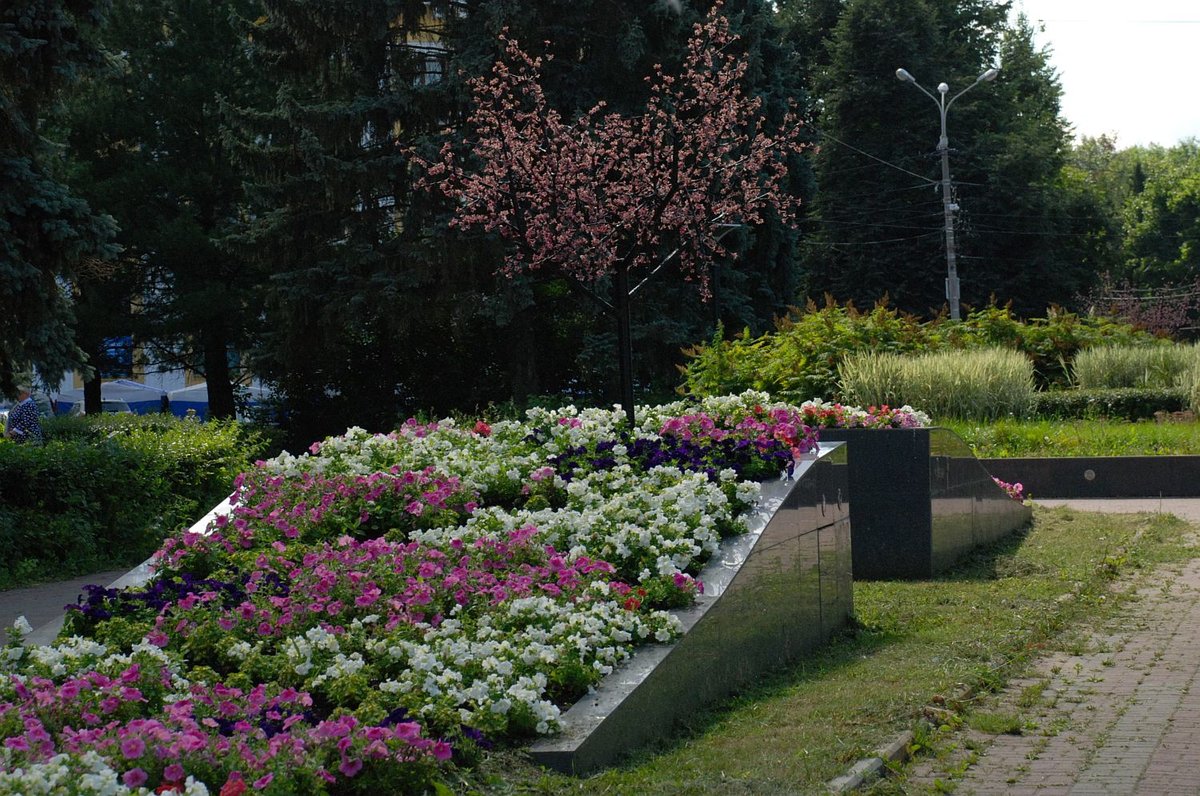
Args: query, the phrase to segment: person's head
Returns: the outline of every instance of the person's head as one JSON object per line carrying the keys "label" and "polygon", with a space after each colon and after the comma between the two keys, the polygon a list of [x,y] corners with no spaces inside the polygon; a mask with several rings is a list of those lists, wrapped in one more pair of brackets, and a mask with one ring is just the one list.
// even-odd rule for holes
{"label": "person's head", "polygon": [[33,391],[33,387],[31,383],[27,382],[21,382],[17,384],[18,400],[22,401],[31,396]]}

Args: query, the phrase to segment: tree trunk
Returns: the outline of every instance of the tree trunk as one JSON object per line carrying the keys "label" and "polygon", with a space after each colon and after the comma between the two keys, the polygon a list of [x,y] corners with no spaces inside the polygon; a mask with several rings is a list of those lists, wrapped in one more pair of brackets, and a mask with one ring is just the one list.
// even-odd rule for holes
{"label": "tree trunk", "polygon": [[204,363],[209,405],[207,417],[221,419],[231,419],[235,417],[236,409],[228,359],[228,348],[223,334],[218,329],[206,329],[204,333]]}
{"label": "tree trunk", "polygon": [[[102,413],[102,392],[101,387],[102,383],[98,370],[94,377],[84,382],[84,412],[89,415],[98,414]],[[94,359],[91,361],[98,361]]]}
{"label": "tree trunk", "polygon": [[620,401],[625,411],[630,431],[635,428],[635,405],[632,366],[632,348],[628,267],[625,263],[619,263],[616,268],[613,285],[613,306],[617,321],[619,370],[620,376]]}
{"label": "tree trunk", "polygon": [[534,319],[531,312],[527,310],[517,312],[509,329],[510,334],[508,355],[510,376],[512,380],[511,392],[513,402],[522,407],[526,400],[540,392],[540,383],[537,358],[537,340],[533,330]]}

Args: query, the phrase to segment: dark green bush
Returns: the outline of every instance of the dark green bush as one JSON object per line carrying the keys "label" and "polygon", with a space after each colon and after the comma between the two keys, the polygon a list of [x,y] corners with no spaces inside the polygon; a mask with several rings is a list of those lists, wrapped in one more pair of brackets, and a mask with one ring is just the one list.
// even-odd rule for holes
{"label": "dark green bush", "polygon": [[1098,344],[1154,343],[1153,335],[1106,317],[1082,316],[1052,308],[1044,318],[1023,321],[1014,317],[1009,309],[994,306],[972,311],[960,322],[941,317],[925,322],[880,304],[867,313],[830,302],[820,308],[811,302],[805,310],[796,309],[776,322],[776,331],[754,338],[745,333],[728,341],[720,329],[711,343],[698,345],[683,352],[691,359],[683,372],[682,393],[698,397],[757,389],[768,391],[778,399],[800,402],[813,398],[842,399],[837,371],[845,356],[861,352],[905,354],[1002,347],[1021,351],[1032,361],[1038,386],[1066,386],[1069,366],[1077,351]]}
{"label": "dark green bush", "polygon": [[261,452],[262,437],[234,423],[201,423],[160,416],[105,415],[100,417],[55,419],[46,422],[47,444],[41,448],[0,442],[0,590],[51,577],[63,577],[137,563],[150,554],[167,534],[192,523],[229,493],[234,478]]}
{"label": "dark green bush", "polygon": [[1188,390],[1180,388],[1118,388],[1114,389],[1066,390],[1055,390],[1036,393],[1034,411],[1035,416],[1047,419],[1103,418],[1129,420],[1150,419],[1159,411],[1175,412],[1187,409],[1189,402]]}

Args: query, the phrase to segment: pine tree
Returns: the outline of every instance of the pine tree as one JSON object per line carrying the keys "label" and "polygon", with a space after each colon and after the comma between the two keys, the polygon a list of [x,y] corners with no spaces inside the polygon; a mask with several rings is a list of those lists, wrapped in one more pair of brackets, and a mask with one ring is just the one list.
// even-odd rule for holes
{"label": "pine tree", "polygon": [[65,371],[83,366],[85,357],[73,340],[74,319],[70,280],[117,253],[111,243],[114,227],[111,219],[96,214],[55,175],[59,165],[59,150],[46,136],[44,126],[63,90],[78,81],[85,70],[97,66],[101,58],[82,33],[100,22],[107,3],[90,0],[11,0],[0,7],[0,149],[0,391],[12,395],[18,370],[34,365],[44,381],[55,385]]}
{"label": "pine tree", "polygon": [[[81,303],[81,311],[94,310],[83,331],[93,349],[107,336],[137,333],[137,338],[160,368],[188,368],[206,376],[211,416],[231,417],[235,414],[232,357],[247,346],[256,316],[254,275],[235,248],[219,245],[238,209],[241,177],[228,158],[221,140],[219,102],[222,98],[245,103],[264,93],[246,58],[244,36],[231,22],[231,14],[251,12],[251,0],[116,0],[101,35],[105,47],[114,54],[112,68],[83,84],[73,98],[68,122],[76,182],[92,204],[114,215],[121,227],[118,239],[124,250],[119,277],[85,285],[97,298]],[[118,310],[136,304],[136,314]]]}
{"label": "pine tree", "polygon": [[993,296],[1001,303],[1012,302],[1014,312],[1024,317],[1039,316],[1052,304],[1065,305],[1090,288],[1099,272],[1086,240],[1095,222],[1087,221],[1087,207],[1074,203],[1060,180],[1069,150],[1070,131],[1060,114],[1061,86],[1045,51],[1035,48],[1032,29],[1023,15],[1004,31],[1000,49],[1001,75],[971,107],[977,113],[971,118],[972,142],[959,159],[957,194],[961,203],[963,301],[979,306]]}
{"label": "pine tree", "polygon": [[828,65],[815,73],[814,90],[824,106],[819,120],[821,151],[815,161],[819,185],[809,228],[809,292],[870,304],[886,295],[901,308],[922,314],[943,307],[946,261],[939,164],[934,150],[939,134],[939,109],[916,88],[896,81],[894,71],[903,66],[932,94],[945,81],[953,98],[992,65],[1001,65],[1000,77],[956,99],[947,116],[954,204],[958,206],[956,237],[963,303],[1012,302],[1020,314],[1041,313],[1049,302],[1064,303],[1089,284],[1093,270],[1088,247],[1089,224],[1073,226],[1083,208],[1063,201],[1061,180],[1068,136],[1059,112],[1061,89],[1044,53],[1035,49],[1027,21],[1007,22],[1008,4],[979,0],[921,0],[900,5],[884,0],[848,0],[827,38]]}

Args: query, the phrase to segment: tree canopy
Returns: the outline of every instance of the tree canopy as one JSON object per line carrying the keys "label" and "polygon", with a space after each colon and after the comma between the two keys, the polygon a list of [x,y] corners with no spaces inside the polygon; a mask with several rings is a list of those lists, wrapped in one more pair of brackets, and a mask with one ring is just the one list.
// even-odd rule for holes
{"label": "tree canopy", "polygon": [[111,242],[114,228],[111,218],[96,213],[60,179],[60,150],[52,143],[45,125],[65,89],[76,83],[87,70],[100,65],[101,55],[89,42],[84,31],[101,22],[107,3],[97,0],[13,0],[0,7],[0,391],[12,396],[19,373],[34,366],[45,381],[55,384],[65,371],[85,365],[84,353],[75,345],[72,279],[89,270],[100,270],[117,251]]}

